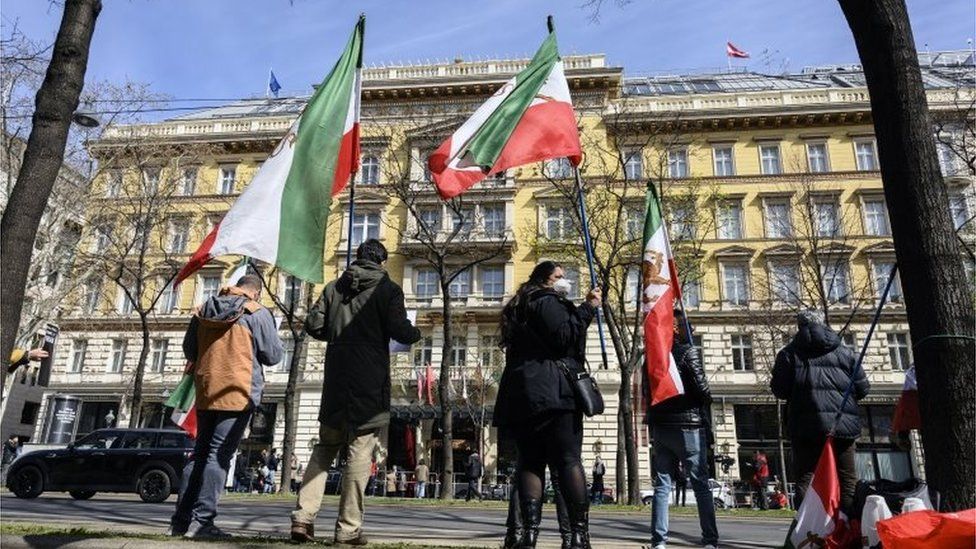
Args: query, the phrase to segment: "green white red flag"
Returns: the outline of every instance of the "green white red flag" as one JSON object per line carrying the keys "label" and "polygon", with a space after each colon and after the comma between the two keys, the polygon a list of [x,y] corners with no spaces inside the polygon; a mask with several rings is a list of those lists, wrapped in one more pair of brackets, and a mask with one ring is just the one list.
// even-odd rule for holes
{"label": "green white red flag", "polygon": [[[165,403],[165,406],[173,408],[171,416],[171,420],[184,430],[194,439],[197,433],[197,413],[195,399],[195,389],[194,378],[192,374],[185,373],[179,384]],[[192,368],[188,363],[186,370],[188,373]]]}
{"label": "green white red flag", "polygon": [[302,113],[219,224],[206,238],[174,280],[174,286],[215,257],[230,254],[240,254],[266,261],[301,279],[312,282],[323,282],[325,232],[332,197],[343,190],[359,165],[359,124],[362,54],[365,19],[361,16],[343,53],[330,73],[317,88]]}
{"label": "green white red flag", "polygon": [[575,114],[557,45],[555,33],[550,23],[550,33],[526,68],[506,83],[490,98],[475,111],[473,115],[429,156],[428,165],[438,192],[444,200],[457,196],[481,180],[512,167],[567,156],[575,166],[581,161],[581,149]]}
{"label": "green white red flag", "polygon": [[812,478],[786,539],[785,547],[789,549],[818,548],[837,549],[851,547],[860,547],[858,535],[848,529],[847,518],[840,509],[840,487],[831,437],[827,437],[825,445],[822,451]]}
{"label": "green white red flag", "polygon": [[653,185],[649,185],[646,201],[646,213],[643,240],[642,283],[643,291],[641,303],[644,316],[645,362],[652,406],[667,399],[684,393],[684,387],[671,351],[673,343],[674,300],[680,298],[680,285],[660,202]]}

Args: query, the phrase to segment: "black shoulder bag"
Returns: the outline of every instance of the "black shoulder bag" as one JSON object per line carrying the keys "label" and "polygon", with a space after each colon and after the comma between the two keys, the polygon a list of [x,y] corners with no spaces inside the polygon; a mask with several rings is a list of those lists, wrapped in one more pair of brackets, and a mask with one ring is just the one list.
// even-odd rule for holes
{"label": "black shoulder bag", "polygon": [[[577,406],[587,417],[592,417],[603,413],[605,409],[605,404],[597,383],[590,375],[585,360],[582,363],[583,371],[577,372],[570,369],[564,360],[557,358],[554,362],[567,378],[572,388]],[[520,323],[543,347],[552,352],[549,342],[538,334],[526,318],[525,322]],[[552,353],[557,355],[560,353]]]}

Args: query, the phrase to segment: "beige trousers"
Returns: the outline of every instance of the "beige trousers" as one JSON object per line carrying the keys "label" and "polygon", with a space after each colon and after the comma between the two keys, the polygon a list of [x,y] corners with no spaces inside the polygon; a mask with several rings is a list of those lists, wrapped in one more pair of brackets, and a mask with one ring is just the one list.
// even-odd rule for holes
{"label": "beige trousers", "polygon": [[321,425],[318,440],[304,474],[295,509],[292,514],[292,521],[308,524],[313,524],[322,504],[329,468],[343,446],[348,446],[348,458],[342,474],[338,516],[335,527],[335,541],[346,541],[354,539],[360,535],[364,517],[364,494],[369,476],[372,454],[378,443],[378,429],[359,431],[344,429],[338,429],[325,425]]}

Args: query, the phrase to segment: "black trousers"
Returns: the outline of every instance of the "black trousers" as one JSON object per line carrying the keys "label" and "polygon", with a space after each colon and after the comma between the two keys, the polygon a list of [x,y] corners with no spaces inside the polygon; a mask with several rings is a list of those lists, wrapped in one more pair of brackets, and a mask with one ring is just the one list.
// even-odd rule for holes
{"label": "black trousers", "polygon": [[[813,438],[794,438],[792,442],[794,473],[796,477],[794,506],[798,509],[808,488],[821,453],[825,443],[825,436]],[[841,507],[849,515],[853,507],[854,491],[857,480],[855,461],[855,441],[851,439],[833,439],[833,446],[840,486]]]}
{"label": "black trousers", "polygon": [[545,477],[545,468],[548,466],[554,477],[558,477],[562,495],[569,504],[584,504],[588,502],[585,475],[582,465],[581,456],[583,435],[582,414],[572,411],[555,413],[532,422],[516,431],[516,444],[518,452],[519,489],[524,497],[532,499],[541,499],[544,488],[541,483]]}

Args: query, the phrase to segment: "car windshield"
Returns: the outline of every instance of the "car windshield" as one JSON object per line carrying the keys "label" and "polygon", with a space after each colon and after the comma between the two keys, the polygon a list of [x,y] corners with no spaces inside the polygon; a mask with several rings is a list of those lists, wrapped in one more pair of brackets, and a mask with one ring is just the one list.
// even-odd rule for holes
{"label": "car windshield", "polygon": [[118,437],[118,432],[97,432],[89,435],[77,442],[74,446],[74,448],[79,450],[102,449],[109,449]]}

